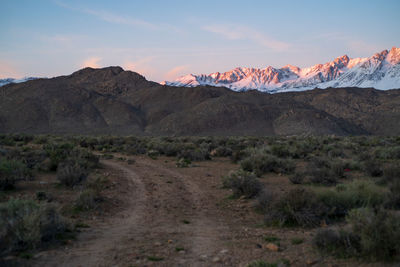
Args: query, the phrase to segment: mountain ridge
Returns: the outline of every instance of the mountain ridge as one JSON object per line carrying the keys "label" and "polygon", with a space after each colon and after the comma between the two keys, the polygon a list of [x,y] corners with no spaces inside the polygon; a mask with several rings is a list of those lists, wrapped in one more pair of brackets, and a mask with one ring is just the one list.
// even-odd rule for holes
{"label": "mountain ridge", "polygon": [[171,82],[165,80],[162,84],[173,86],[186,87],[193,87],[201,85],[220,86],[226,87],[235,91],[239,91],[256,90],[271,93],[308,90],[316,88],[341,87],[371,87],[383,90],[400,88],[400,48],[393,47],[390,51],[384,50],[370,57],[364,58],[351,58],[345,55],[336,58],[332,61],[322,64],[317,64],[313,66],[305,68],[300,68],[289,64],[281,68],[276,68],[269,66],[263,69],[239,67],[223,73],[217,72],[206,75],[204,74],[197,75],[191,74],[183,76]]}
{"label": "mountain ridge", "polygon": [[275,94],[266,94],[258,91],[236,92],[223,87],[202,86],[194,87],[173,87],[148,81],[140,74],[117,67],[108,67],[100,69],[85,68],[70,75],[56,77],[48,79],[38,79],[16,84],[10,84],[0,87],[0,133],[81,134],[143,135],[160,136],[219,135],[321,135],[329,134],[342,135],[400,135],[400,90],[381,91],[370,88],[333,88]]}
{"label": "mountain ridge", "polygon": [[20,83],[32,80],[39,79],[38,77],[24,77],[19,79],[13,78],[8,78],[0,79],[0,87],[11,83]]}

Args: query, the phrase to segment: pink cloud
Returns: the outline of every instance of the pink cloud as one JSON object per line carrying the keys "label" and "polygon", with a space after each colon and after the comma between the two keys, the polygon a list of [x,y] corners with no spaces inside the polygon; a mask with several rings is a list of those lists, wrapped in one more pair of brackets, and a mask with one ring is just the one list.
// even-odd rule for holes
{"label": "pink cloud", "polygon": [[151,64],[154,58],[155,57],[146,57],[141,59],[133,61],[127,61],[121,66],[126,70],[128,70],[136,72],[144,76],[148,79],[153,76],[156,75],[157,70],[152,67],[155,64]]}
{"label": "pink cloud", "polygon": [[13,64],[5,61],[0,61],[0,78],[21,78],[23,75],[15,68]]}
{"label": "pink cloud", "polygon": [[165,80],[171,81],[174,80],[180,76],[181,76],[188,73],[183,73],[186,71],[187,71],[189,66],[187,65],[180,65],[182,66],[177,66],[169,70],[165,75]]}
{"label": "pink cloud", "polygon": [[92,57],[87,59],[81,64],[81,68],[89,67],[94,68],[98,68],[102,66],[98,63],[102,60],[101,59],[100,57]]}

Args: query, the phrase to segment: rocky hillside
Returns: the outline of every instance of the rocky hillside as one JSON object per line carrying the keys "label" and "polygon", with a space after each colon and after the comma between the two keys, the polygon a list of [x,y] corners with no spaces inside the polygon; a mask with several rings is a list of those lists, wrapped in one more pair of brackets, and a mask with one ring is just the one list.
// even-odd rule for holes
{"label": "rocky hillside", "polygon": [[322,90],[318,89],[304,92],[273,94],[267,94],[256,91],[237,92],[221,87],[200,86],[192,88],[167,86],[147,81],[142,75],[116,67],[109,67],[101,69],[85,68],[67,76],[62,76],[50,79],[38,79],[16,84],[6,85],[0,88],[0,132],[97,134],[174,135],[275,135],[326,134],[349,135],[371,134],[382,135],[400,135],[400,90],[379,91],[371,88],[333,88]]}

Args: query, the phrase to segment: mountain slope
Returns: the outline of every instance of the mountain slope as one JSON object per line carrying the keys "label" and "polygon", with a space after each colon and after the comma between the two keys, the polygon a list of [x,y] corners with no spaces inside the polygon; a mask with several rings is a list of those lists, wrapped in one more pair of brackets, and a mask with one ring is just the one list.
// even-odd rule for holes
{"label": "mountain slope", "polygon": [[5,85],[7,84],[14,83],[18,83],[25,82],[30,80],[39,79],[36,77],[23,77],[25,78],[18,79],[10,78],[0,79],[0,87]]}
{"label": "mountain slope", "polygon": [[288,65],[279,69],[268,67],[264,69],[246,68],[236,68],[230,71],[223,73],[218,72],[207,75],[196,75],[190,74],[171,82],[165,81],[163,84],[174,86],[194,87],[200,85],[223,86],[231,89],[235,91],[244,91],[254,89],[264,92],[274,93],[278,92],[299,91],[307,90],[315,88],[342,87],[373,87],[377,89],[391,89],[400,88],[400,48],[393,47],[390,51],[385,50],[368,58],[357,58],[351,59],[346,55],[336,58],[334,61],[323,64],[318,64],[311,67],[302,69],[291,65]]}
{"label": "mountain slope", "polygon": [[194,88],[165,86],[149,81],[139,74],[115,66],[101,69],[86,68],[67,76],[62,76],[49,79],[39,79],[17,84],[8,84],[0,88],[0,133],[25,133],[90,134],[173,135],[318,135],[326,134],[349,135],[379,134],[384,135],[396,135],[400,134],[400,90],[381,91],[372,89],[352,88],[333,88],[281,94],[267,94],[256,91],[242,92],[238,93],[222,87],[199,86]]}

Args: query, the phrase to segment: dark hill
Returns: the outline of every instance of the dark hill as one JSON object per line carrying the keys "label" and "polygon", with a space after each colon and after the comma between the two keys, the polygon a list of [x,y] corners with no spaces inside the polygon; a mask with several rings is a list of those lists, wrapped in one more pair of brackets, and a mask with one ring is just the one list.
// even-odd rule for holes
{"label": "dark hill", "polygon": [[84,68],[68,76],[62,76],[50,79],[39,79],[17,84],[12,84],[0,87],[0,132],[99,134],[171,135],[267,135],[326,134],[349,135],[371,134],[382,135],[400,135],[400,90],[380,91],[372,89],[350,88],[333,88],[322,90],[317,89],[303,92],[276,94],[272,95],[253,91],[238,93],[225,88],[205,87],[190,88],[163,86],[157,83],[147,81],[142,75],[129,71],[125,71],[119,67],[110,67],[101,69]]}

